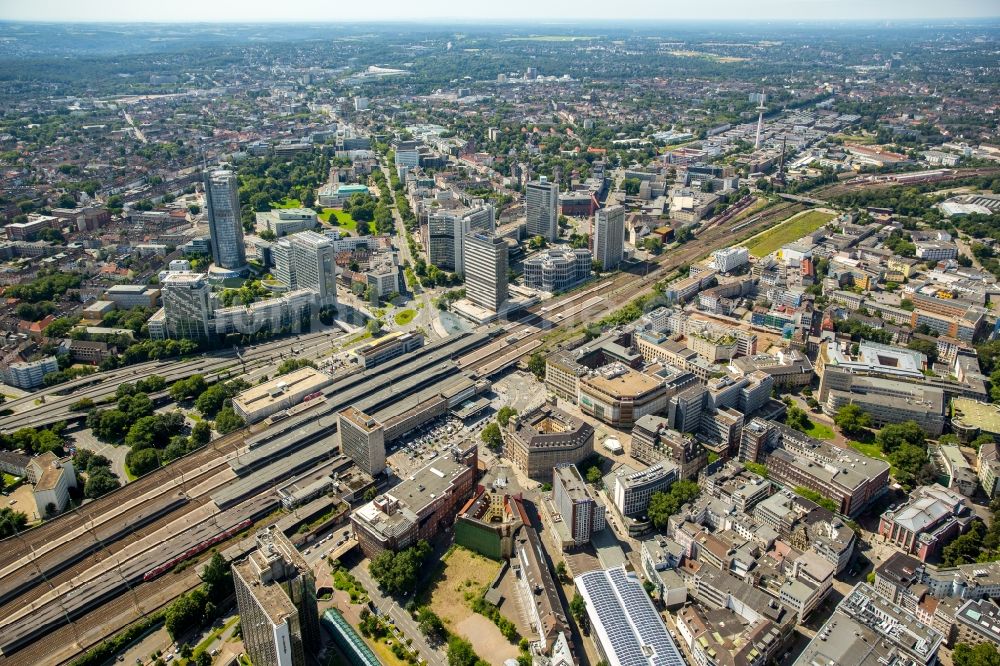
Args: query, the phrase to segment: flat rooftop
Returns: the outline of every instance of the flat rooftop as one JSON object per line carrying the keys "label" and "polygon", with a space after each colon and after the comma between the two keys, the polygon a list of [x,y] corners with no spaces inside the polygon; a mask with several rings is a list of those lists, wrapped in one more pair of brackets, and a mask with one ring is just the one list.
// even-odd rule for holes
{"label": "flat rooftop", "polygon": [[273,404],[283,402],[292,393],[318,391],[331,383],[333,379],[325,373],[310,367],[304,367],[262,384],[250,388],[237,395],[233,400],[234,406],[238,406],[245,412],[257,411]]}
{"label": "flat rooftop", "polygon": [[1000,405],[986,403],[966,398],[955,398],[952,403],[953,411],[953,420],[963,425],[975,427],[989,433],[1000,433]]}

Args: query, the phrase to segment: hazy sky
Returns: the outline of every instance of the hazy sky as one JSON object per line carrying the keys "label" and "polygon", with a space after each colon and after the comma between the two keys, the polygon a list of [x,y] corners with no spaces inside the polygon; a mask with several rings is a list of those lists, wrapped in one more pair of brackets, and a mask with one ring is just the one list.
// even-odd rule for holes
{"label": "hazy sky", "polygon": [[204,21],[306,21],[329,22],[367,20],[390,21],[396,20],[491,19],[543,20],[553,22],[595,19],[624,20],[658,20],[833,19],[887,19],[1000,17],[1000,2],[992,0],[707,0],[700,2],[689,0],[627,0],[621,3],[597,0],[379,0],[370,3],[353,0],[149,0],[0,0],[0,20],[85,21],[155,21],[159,22]]}

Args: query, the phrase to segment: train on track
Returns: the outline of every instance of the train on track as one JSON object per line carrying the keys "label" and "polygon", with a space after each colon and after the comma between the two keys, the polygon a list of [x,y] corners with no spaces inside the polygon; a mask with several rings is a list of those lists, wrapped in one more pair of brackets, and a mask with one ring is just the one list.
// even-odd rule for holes
{"label": "train on track", "polygon": [[254,524],[252,520],[247,519],[239,523],[233,527],[192,547],[183,553],[160,565],[146,572],[142,581],[147,582],[152,580],[167,572],[175,566],[203,552],[212,546],[229,538]]}

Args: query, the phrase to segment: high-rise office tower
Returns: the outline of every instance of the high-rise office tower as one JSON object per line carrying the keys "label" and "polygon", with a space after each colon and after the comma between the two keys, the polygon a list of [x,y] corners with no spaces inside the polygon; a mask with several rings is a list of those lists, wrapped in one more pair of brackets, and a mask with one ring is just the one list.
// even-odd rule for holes
{"label": "high-rise office tower", "polygon": [[556,241],[558,235],[559,195],[557,184],[548,181],[547,177],[541,176],[538,181],[529,182],[526,187],[526,230],[529,237],[541,236],[550,242]]}
{"label": "high-rise office tower", "polygon": [[165,326],[168,337],[176,339],[203,339],[209,337],[209,329],[212,316],[211,289],[205,275],[198,273],[171,273],[166,276],[161,284],[161,296],[163,304]]}
{"label": "high-rise office tower", "polygon": [[321,305],[336,305],[336,271],[335,252],[333,244],[328,238],[314,231],[304,231],[288,237],[291,248],[295,287],[299,289],[310,289],[318,293]]}
{"label": "high-rise office tower", "polygon": [[276,241],[271,245],[271,256],[274,267],[274,274],[275,278],[290,289],[295,289],[297,286],[292,247],[289,239],[284,238]]}
{"label": "high-rise office tower", "polygon": [[350,458],[365,472],[374,476],[385,470],[386,462],[384,427],[376,419],[353,407],[349,407],[338,413],[338,429],[341,440],[341,451]]}
{"label": "high-rise office tower", "polygon": [[427,234],[427,241],[426,245],[429,263],[441,269],[459,272],[459,268],[462,264],[462,237],[469,231],[468,222],[458,212],[450,210],[439,210],[428,215]]}
{"label": "high-rise office tower", "polygon": [[601,209],[596,212],[593,231],[593,241],[594,259],[600,262],[604,270],[614,270],[620,265],[623,256],[624,244],[625,209],[620,205],[616,205]]}
{"label": "high-rise office tower", "polygon": [[508,246],[503,238],[481,232],[471,232],[464,238],[466,294],[470,301],[479,306],[497,313],[508,297]]}
{"label": "high-rise office tower", "polygon": [[220,268],[238,270],[246,266],[244,239],[241,219],[237,177],[231,170],[213,170],[205,175],[204,182],[206,207],[209,223],[213,257],[213,262]]}
{"label": "high-rise office tower", "polygon": [[245,649],[254,666],[306,666],[308,654],[314,656],[320,647],[320,631],[314,575],[311,568],[295,547],[282,532],[272,526],[256,533],[256,549],[245,559],[233,565],[232,572]]}
{"label": "high-rise office tower", "polygon": [[495,208],[490,204],[481,204],[464,212],[441,210],[428,215],[427,242],[428,261],[439,268],[451,270],[461,274],[465,273],[464,248],[464,237],[472,231],[480,231],[493,234],[495,227]]}

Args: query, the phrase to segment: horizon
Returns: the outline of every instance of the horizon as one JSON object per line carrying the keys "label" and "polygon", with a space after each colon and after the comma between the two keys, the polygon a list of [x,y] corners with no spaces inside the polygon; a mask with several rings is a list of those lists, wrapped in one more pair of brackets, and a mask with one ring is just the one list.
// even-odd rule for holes
{"label": "horizon", "polygon": [[494,22],[578,25],[594,22],[609,22],[613,24],[658,23],[812,22],[831,21],[853,23],[892,21],[958,21],[999,19],[1000,9],[993,0],[957,0],[951,3],[941,3],[930,0],[885,0],[876,4],[862,0],[763,0],[750,4],[736,0],[716,0],[710,4],[693,6],[654,0],[635,0],[629,11],[630,18],[611,15],[607,5],[593,0],[552,0],[541,7],[526,0],[511,0],[505,3],[466,2],[457,13],[455,4],[446,0],[428,0],[420,4],[401,0],[385,0],[373,8],[366,6],[332,7],[318,0],[289,0],[279,5],[259,1],[219,0],[209,3],[180,0],[165,6],[119,0],[100,2],[60,0],[38,0],[32,3],[18,3],[0,9],[0,21],[7,23],[156,24],[294,24],[413,23],[420,24]]}

